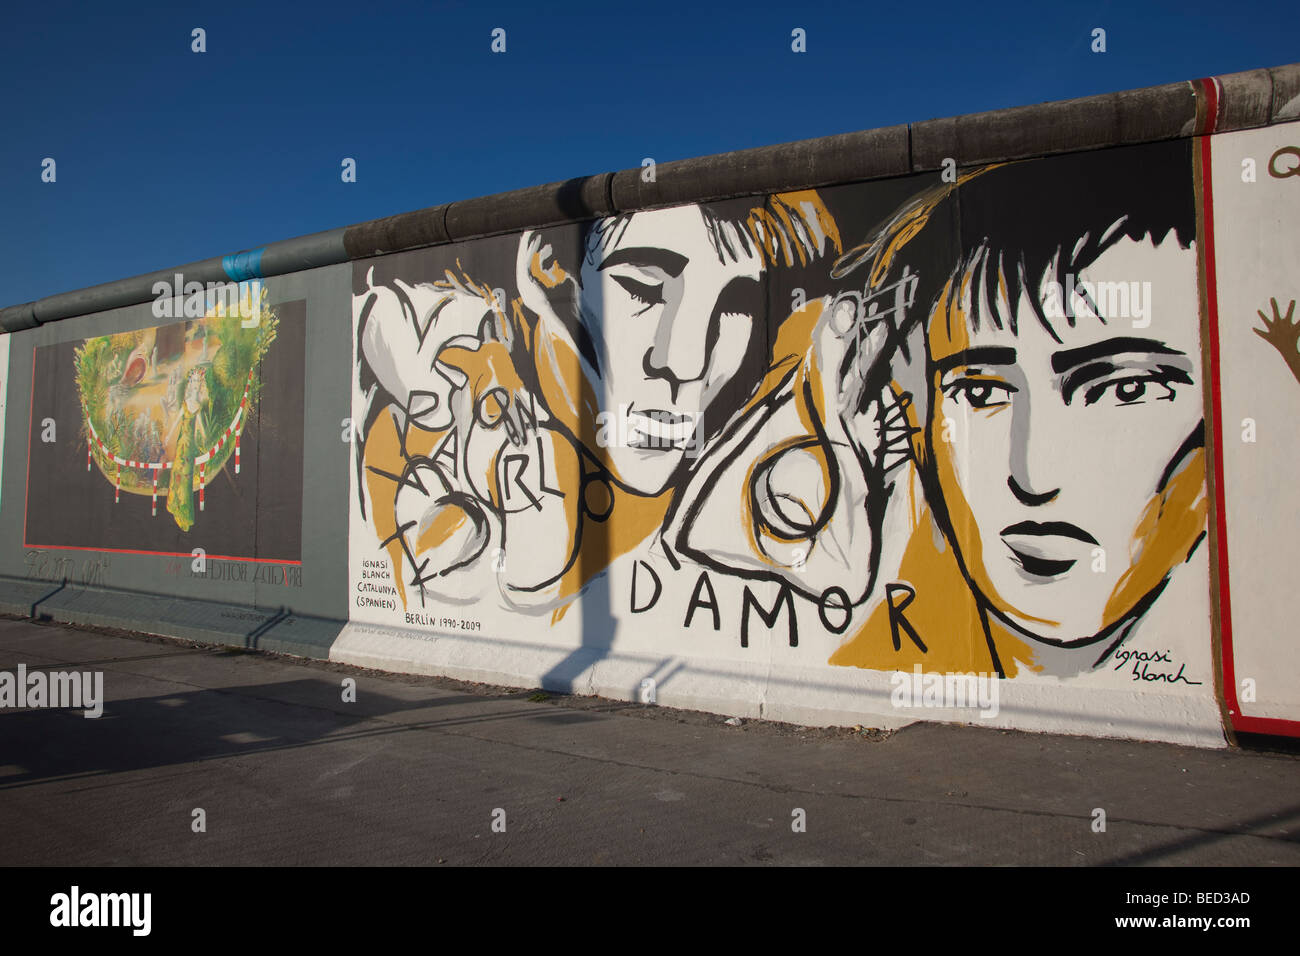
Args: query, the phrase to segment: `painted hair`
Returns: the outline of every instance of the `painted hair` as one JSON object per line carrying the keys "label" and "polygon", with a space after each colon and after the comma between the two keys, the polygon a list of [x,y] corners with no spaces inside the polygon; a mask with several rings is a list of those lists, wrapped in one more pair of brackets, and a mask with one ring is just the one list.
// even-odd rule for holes
{"label": "painted hair", "polygon": [[[696,205],[720,263],[737,262],[741,257],[758,256],[767,268],[810,269],[842,250],[838,227],[818,192],[807,190]],[[563,274],[576,277],[583,263],[593,265],[604,251],[619,242],[637,211],[584,222],[576,229],[541,230],[550,247]],[[580,303],[571,284],[556,282],[545,289],[554,312],[564,323],[583,357],[597,370],[601,367],[592,339],[583,324]]]}
{"label": "painted hair", "polygon": [[904,264],[915,275],[916,289],[908,319],[898,331],[900,341],[917,322],[947,311],[966,284],[958,279],[970,277],[968,319],[976,331],[984,321],[1017,334],[1014,315],[1001,315],[999,302],[1016,303],[1025,290],[1038,319],[1054,337],[1058,337],[1036,294],[1041,281],[1054,281],[1064,288],[1068,274],[1077,275],[1123,238],[1160,244],[1172,233],[1182,248],[1189,248],[1197,232],[1189,139],[1132,147],[1123,147],[1029,161],[982,166],[959,175],[956,182],[931,188],[899,209],[863,243],[845,253],[833,266],[832,275],[839,279],[866,267],[865,288],[868,293],[896,280]]}

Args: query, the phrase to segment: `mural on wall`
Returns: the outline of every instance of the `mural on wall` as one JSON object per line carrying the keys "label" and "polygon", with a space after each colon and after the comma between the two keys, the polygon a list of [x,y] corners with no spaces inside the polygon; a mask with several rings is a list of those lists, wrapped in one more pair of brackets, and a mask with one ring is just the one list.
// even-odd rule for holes
{"label": "mural on wall", "polygon": [[[699,653],[747,654],[752,640],[778,641],[809,664],[1066,677],[1094,674],[1113,684],[1211,693],[1195,190],[1187,142],[968,169],[950,183],[935,176],[637,213],[356,264],[353,307],[356,332],[354,618],[432,627],[463,627],[467,606],[497,630],[531,618],[551,627],[602,576],[630,585],[630,600],[608,600],[620,642]],[[660,597],[665,575],[684,575],[686,597],[670,612]],[[723,629],[723,607],[733,600],[740,611]]]}
{"label": "mural on wall", "polygon": [[840,249],[834,223],[816,193],[795,193],[771,199],[644,212],[519,237],[511,258],[511,297],[459,270],[429,282],[376,284],[370,271],[353,305],[358,327],[360,407],[355,418],[365,423],[357,472],[365,511],[396,573],[393,585],[404,608],[426,608],[431,601],[470,602],[496,593],[509,607],[562,610],[592,576],[655,532],[696,455],[762,377],[766,334],[763,274],[824,259]]}
{"label": "mural on wall", "polygon": [[166,508],[182,531],[189,531],[205,504],[205,489],[233,456],[235,475],[241,470],[240,442],[251,406],[257,402],[262,384],[257,375],[258,365],[274,341],[278,321],[269,309],[252,328],[245,328],[239,314],[211,314],[193,321],[90,339],[76,350],[75,361],[89,471],[92,463],[113,486],[115,497],[124,492],[150,496],[154,515],[160,493],[166,500]]}
{"label": "mural on wall", "polygon": [[[211,555],[273,560],[300,559],[300,522],[283,498],[301,498],[303,303],[271,307],[265,304],[251,321],[218,305],[201,317],[161,326],[124,332],[36,349],[26,537],[28,545],[187,554],[197,547]],[[260,502],[263,489],[282,484],[281,491]],[[69,468],[75,442],[78,467]]]}
{"label": "mural on wall", "polygon": [[[919,271],[913,329],[905,330],[913,355],[896,352],[889,373],[895,382],[915,371],[907,418],[923,505],[884,602],[831,661],[873,667],[919,662],[938,669],[992,671],[1013,676],[1021,666],[1066,676],[1105,665],[1202,543],[1207,523],[1195,240],[1197,223],[1187,147],[1167,150],[1153,173],[1138,173],[1133,156],[1103,154],[1058,161],[984,168],[909,205],[877,235],[836,264],[836,274],[864,276],[867,290],[896,272]],[[1161,667],[1134,672],[1186,684],[1205,682],[1204,666],[1187,676],[1187,657],[1166,652]],[[939,211],[960,202],[960,231]]]}
{"label": "mural on wall", "polygon": [[1234,725],[1242,731],[1300,735],[1300,655],[1296,655],[1288,596],[1293,590],[1294,569],[1300,561],[1292,476],[1300,472],[1300,452],[1294,439],[1300,410],[1300,327],[1296,303],[1300,298],[1300,247],[1295,226],[1300,214],[1300,123],[1293,123],[1214,136],[1203,146],[1214,212],[1210,234],[1214,281],[1207,293],[1212,306],[1211,361],[1220,382],[1215,398],[1220,554],[1216,577],[1226,708]]}

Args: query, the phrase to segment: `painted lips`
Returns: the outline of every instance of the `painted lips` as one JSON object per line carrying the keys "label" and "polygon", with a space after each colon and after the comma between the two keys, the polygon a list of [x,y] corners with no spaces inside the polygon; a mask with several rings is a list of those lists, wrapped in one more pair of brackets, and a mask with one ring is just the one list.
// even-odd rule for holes
{"label": "painted lips", "polygon": [[1078,558],[1061,558],[1061,553],[1073,550],[1068,542],[1075,541],[1093,545],[1099,544],[1094,537],[1079,527],[1065,522],[1041,522],[1025,521],[1008,526],[1002,530],[1001,537],[1012,553],[1014,560],[1031,576],[1042,578],[1056,577],[1070,570],[1077,562]]}
{"label": "painted lips", "polygon": [[660,409],[638,409],[627,413],[628,426],[632,430],[635,447],[654,450],[681,450],[689,444],[694,434],[695,416],[688,414],[679,414]]}

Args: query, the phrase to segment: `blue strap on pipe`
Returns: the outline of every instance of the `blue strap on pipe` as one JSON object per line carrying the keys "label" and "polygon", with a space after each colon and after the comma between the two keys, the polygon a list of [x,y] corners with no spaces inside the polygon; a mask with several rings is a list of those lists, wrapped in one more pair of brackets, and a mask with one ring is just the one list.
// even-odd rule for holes
{"label": "blue strap on pipe", "polygon": [[222,262],[223,270],[231,281],[240,282],[255,278],[262,278],[261,261],[265,246],[251,251],[224,256]]}

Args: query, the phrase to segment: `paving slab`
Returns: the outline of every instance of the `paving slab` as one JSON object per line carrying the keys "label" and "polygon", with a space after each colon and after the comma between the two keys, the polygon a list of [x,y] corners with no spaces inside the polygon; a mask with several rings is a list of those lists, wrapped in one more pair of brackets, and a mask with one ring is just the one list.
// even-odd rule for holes
{"label": "paving slab", "polygon": [[[103,716],[87,720],[79,710],[0,710],[0,865],[507,865],[583,864],[939,865],[1300,865],[1300,757],[1283,751],[1217,750],[918,723],[893,732],[779,725],[636,704],[522,691],[163,639],[5,619],[0,620],[0,669],[103,671]],[[205,833],[192,830],[195,809],[204,810]],[[346,680],[355,681],[355,701],[344,700]]]}

